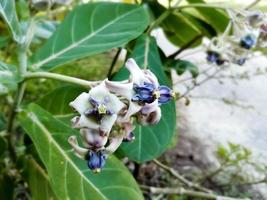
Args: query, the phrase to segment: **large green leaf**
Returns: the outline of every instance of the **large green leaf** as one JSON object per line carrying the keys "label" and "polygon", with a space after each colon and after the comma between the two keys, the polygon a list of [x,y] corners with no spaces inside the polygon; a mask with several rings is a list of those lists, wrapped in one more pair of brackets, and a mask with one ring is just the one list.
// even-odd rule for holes
{"label": "large green leaf", "polygon": [[46,173],[38,163],[32,158],[27,158],[25,162],[25,166],[26,174],[30,190],[31,194],[31,199],[34,200],[54,200],[58,199],[55,195],[51,188],[49,181],[49,179]]}
{"label": "large green leaf", "polygon": [[[163,29],[168,39],[174,44],[178,46],[181,46],[186,44],[196,38],[200,38],[195,42],[195,45],[199,43],[201,38],[198,36],[203,35],[203,31],[198,27],[200,23],[197,23],[181,13],[182,12],[177,12],[169,15],[160,25]],[[149,4],[152,11],[155,16],[158,17],[164,12],[166,11],[166,8],[161,5],[156,1],[151,1]]]}
{"label": "large green leaf", "polygon": [[21,32],[17,15],[16,13],[15,2],[14,0],[0,0],[0,14],[4,19],[9,27],[12,33],[14,40],[21,44],[22,41]]}
{"label": "large green leaf", "polygon": [[[192,8],[190,13],[203,20],[207,23],[211,25],[218,33],[222,33],[225,29],[227,26],[229,22],[229,18],[225,12],[224,11],[213,8],[211,8],[195,7],[193,10]],[[205,1],[203,0],[187,0],[188,3],[201,3],[205,4]],[[194,10],[196,11],[198,12],[194,12]]]}
{"label": "large green leaf", "polygon": [[[175,104],[172,102],[165,105],[161,106],[162,110],[162,117],[160,121],[157,125],[151,126],[141,126],[137,125],[134,132],[136,139],[132,142],[128,143],[124,143],[121,147],[121,149],[129,158],[138,162],[144,162],[152,159],[162,154],[166,149],[168,145],[171,141],[174,134],[176,123]],[[165,85],[169,85],[168,81],[163,70],[162,64],[160,58],[156,42],[154,38],[143,35],[137,41],[132,54],[131,53],[131,57],[135,59],[139,66],[143,67],[146,62],[148,67],[158,78],[160,83]],[[124,67],[114,78],[114,80],[120,80],[127,79],[129,75],[128,71]]]}
{"label": "large green leaf", "polygon": [[84,88],[81,88],[77,86],[65,85],[67,86],[63,86],[56,89],[44,96],[39,100],[36,103],[46,110],[53,114],[55,118],[62,119],[72,117],[74,113],[74,111],[69,105],[70,102],[74,100],[77,96],[83,92],[86,92]]}
{"label": "large green leaf", "polygon": [[69,135],[78,134],[78,132],[70,128],[52,116],[52,115],[35,104],[30,104],[19,116],[19,120],[21,125],[33,141],[39,155],[47,170],[53,190],[59,199],[84,200],[82,199],[95,200],[101,199],[108,200],[122,200],[129,199],[136,200],[143,199],[142,195],[136,183],[125,166],[121,164],[119,160],[112,156],[108,159],[105,167],[100,174],[95,174],[88,169],[85,161],[78,158],[75,155],[67,141]]}
{"label": "large green leaf", "polygon": [[138,5],[128,4],[101,2],[103,3],[91,3],[79,6],[71,12],[69,14],[64,20],[57,30],[42,48],[35,54],[33,68],[40,68],[44,70],[50,70],[57,65],[61,64],[87,56],[106,51],[112,48],[122,46],[142,33],[148,25],[148,15],[144,7]]}
{"label": "large green leaf", "polygon": [[2,95],[8,93],[8,92],[16,89],[17,87],[17,79],[18,81],[16,74],[16,68],[10,65],[8,65],[0,61],[0,95]]}

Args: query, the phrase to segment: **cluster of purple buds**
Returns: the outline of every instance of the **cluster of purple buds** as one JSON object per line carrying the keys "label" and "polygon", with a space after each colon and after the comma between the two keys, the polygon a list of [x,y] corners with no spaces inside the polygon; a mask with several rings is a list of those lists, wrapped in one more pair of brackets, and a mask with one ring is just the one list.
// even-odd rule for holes
{"label": "cluster of purple buds", "polygon": [[213,51],[209,50],[208,52],[207,50],[207,61],[211,63],[213,63],[219,66],[224,64],[225,62],[225,61],[218,52]]}
{"label": "cluster of purple buds", "polygon": [[125,65],[130,73],[129,79],[119,82],[104,80],[98,85],[94,87],[87,93],[82,93],[73,101],[69,104],[80,114],[71,120],[73,128],[79,129],[82,140],[82,148],[78,143],[77,136],[71,136],[68,140],[77,156],[87,161],[88,168],[95,172],[100,172],[104,165],[109,155],[116,151],[122,142],[129,142],[134,140],[133,126],[134,119],[137,119],[137,123],[144,125],[157,124],[161,117],[161,105],[169,102],[176,95],[169,87],[159,84],[157,77],[148,69],[141,70],[133,59],[128,59]]}
{"label": "cluster of purple buds", "polygon": [[254,48],[267,46],[267,20],[266,16],[262,13],[257,12],[253,11],[229,11],[229,14],[232,19],[229,24],[224,34],[212,40],[207,50],[207,56],[206,58],[208,62],[214,64],[218,66],[231,63],[239,65],[244,65],[247,60],[252,56]]}

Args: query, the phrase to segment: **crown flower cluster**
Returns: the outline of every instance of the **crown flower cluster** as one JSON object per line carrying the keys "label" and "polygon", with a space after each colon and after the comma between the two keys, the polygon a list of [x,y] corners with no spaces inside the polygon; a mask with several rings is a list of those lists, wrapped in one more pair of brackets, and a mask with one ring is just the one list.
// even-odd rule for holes
{"label": "crown flower cluster", "polygon": [[236,64],[242,66],[252,56],[253,50],[267,47],[267,18],[265,14],[260,12],[250,11],[235,11],[229,10],[228,12],[231,20],[228,26],[223,34],[219,36],[212,39],[207,49],[207,56],[206,58],[208,62],[214,64],[218,66],[231,63]]}
{"label": "crown flower cluster", "polygon": [[157,77],[149,70],[145,69],[143,70],[139,68],[134,59],[128,59],[125,65],[130,73],[129,79],[119,82],[104,80],[98,85],[94,87],[87,93],[85,92],[81,94],[73,101],[69,105],[79,114],[71,120],[73,128],[79,129],[82,140],[81,139],[82,146],[80,146],[76,136],[71,136],[68,140],[70,144],[73,148],[76,155],[81,158],[86,160],[89,168],[95,172],[99,172],[104,166],[109,155],[116,151],[122,142],[129,142],[134,140],[133,127],[134,118],[140,125],[149,125],[158,123],[161,118],[161,105],[169,102],[174,97],[174,93],[169,87],[159,84]]}

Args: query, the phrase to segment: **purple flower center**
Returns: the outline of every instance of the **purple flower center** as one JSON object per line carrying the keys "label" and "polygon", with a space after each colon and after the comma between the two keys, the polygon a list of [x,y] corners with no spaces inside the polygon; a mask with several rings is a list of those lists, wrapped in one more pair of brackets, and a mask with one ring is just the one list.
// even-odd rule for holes
{"label": "purple flower center", "polygon": [[115,113],[112,110],[108,109],[107,105],[109,102],[110,101],[108,97],[105,97],[102,102],[100,102],[96,100],[91,97],[89,99],[90,104],[94,107],[85,111],[85,115],[88,116],[86,117],[93,116],[99,121],[106,115],[111,115]]}

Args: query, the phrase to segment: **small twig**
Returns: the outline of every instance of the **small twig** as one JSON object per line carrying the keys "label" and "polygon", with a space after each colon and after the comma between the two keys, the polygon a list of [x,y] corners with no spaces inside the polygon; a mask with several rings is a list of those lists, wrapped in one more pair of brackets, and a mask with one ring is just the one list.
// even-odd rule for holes
{"label": "small twig", "polygon": [[209,193],[212,193],[212,191],[199,185],[199,184],[194,183],[186,179],[175,170],[174,169],[169,167],[165,165],[159,161],[155,159],[152,161],[161,168],[170,173],[170,174],[176,178],[182,183],[187,186],[191,188],[193,188],[197,190]]}
{"label": "small twig", "polygon": [[254,2],[253,2],[244,8],[247,10],[250,9],[259,3],[261,0],[254,0]]}
{"label": "small twig", "polygon": [[188,48],[192,46],[197,40],[203,37],[203,36],[204,35],[200,34],[198,35],[191,40],[185,44],[179,49],[168,57],[168,58],[173,59],[178,55]]}
{"label": "small twig", "polygon": [[192,197],[196,197],[205,199],[209,199],[218,200],[218,199],[223,200],[250,200],[248,199],[233,198],[231,197],[220,196],[213,194],[203,192],[199,192],[191,190],[184,189],[183,187],[173,188],[164,188],[141,185],[140,188],[145,191],[148,191],[153,194],[172,194],[188,196]]}
{"label": "small twig", "polygon": [[213,78],[214,78],[215,75],[220,72],[221,68],[217,68],[215,72],[208,76],[206,78],[199,82],[194,84],[193,86],[187,89],[187,91],[178,97],[177,100],[179,100],[185,97],[187,96],[185,95],[187,95],[198,86],[202,85],[203,84],[209,80]]}
{"label": "small twig", "polygon": [[[173,84],[174,85],[183,83],[190,80],[194,80],[198,77],[191,77],[193,76],[185,78],[184,79],[175,81]],[[209,67],[208,68],[203,70],[204,71],[199,72],[199,75],[198,76],[202,74],[205,74],[209,71],[215,67],[213,66]]]}
{"label": "small twig", "polygon": [[113,59],[110,67],[108,72],[107,77],[110,78],[112,74],[112,72],[116,64],[122,49],[123,48],[118,48],[118,50],[115,55]]}

